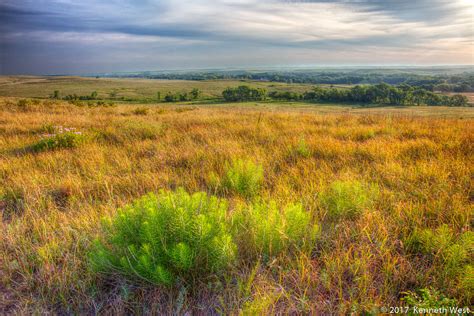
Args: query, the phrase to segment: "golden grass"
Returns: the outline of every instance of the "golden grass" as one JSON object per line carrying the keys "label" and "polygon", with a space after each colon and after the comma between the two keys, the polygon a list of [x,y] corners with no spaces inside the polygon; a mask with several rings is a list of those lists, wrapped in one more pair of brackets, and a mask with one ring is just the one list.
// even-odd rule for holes
{"label": "golden grass", "polygon": [[[0,198],[0,211],[4,214],[0,226],[0,312],[33,313],[180,313],[191,312],[200,314],[219,313],[342,313],[372,311],[381,306],[397,306],[402,292],[431,286],[467,305],[473,294],[462,283],[460,274],[451,278],[443,277],[443,262],[425,255],[410,253],[403,244],[414,229],[436,228],[446,223],[457,236],[472,229],[474,125],[470,119],[424,117],[409,115],[384,115],[332,113],[320,114],[308,111],[272,110],[255,107],[209,107],[149,106],[145,114],[135,115],[137,106],[122,106],[110,108],[81,108],[65,103],[44,101],[19,109],[14,99],[1,99],[0,104]],[[211,173],[223,175],[226,163],[239,158],[250,159],[263,165],[265,179],[259,196],[282,203],[301,202],[322,225],[321,237],[315,245],[312,255],[285,254],[268,264],[242,260],[221,279],[204,284],[198,288],[157,288],[129,283],[123,279],[103,280],[92,273],[88,267],[86,254],[100,227],[100,217],[116,213],[117,208],[148,192],[183,187],[190,192],[203,191],[214,193],[209,185]],[[332,221],[318,196],[337,180],[362,182],[377,185],[379,189],[377,200],[357,218]],[[24,150],[39,140],[47,124],[75,128],[88,136],[88,141],[76,148],[34,153]],[[311,155],[299,155],[294,151],[303,139]],[[230,206],[244,202],[237,195],[229,194]]]}

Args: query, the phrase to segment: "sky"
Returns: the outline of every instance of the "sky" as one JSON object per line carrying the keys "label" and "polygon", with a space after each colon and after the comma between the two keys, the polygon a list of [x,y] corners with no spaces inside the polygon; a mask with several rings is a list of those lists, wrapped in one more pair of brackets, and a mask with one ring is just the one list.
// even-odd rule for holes
{"label": "sky", "polygon": [[76,74],[129,71],[220,68],[350,66],[382,65],[474,65],[474,0],[200,0],[0,0],[0,74]]}

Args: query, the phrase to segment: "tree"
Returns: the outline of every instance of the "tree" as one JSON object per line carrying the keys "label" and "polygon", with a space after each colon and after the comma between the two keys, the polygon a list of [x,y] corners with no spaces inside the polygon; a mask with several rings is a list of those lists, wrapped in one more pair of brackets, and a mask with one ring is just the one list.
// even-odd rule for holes
{"label": "tree", "polygon": [[174,96],[171,92],[168,92],[165,97],[165,99],[164,97],[165,102],[175,102],[176,100],[175,94]]}
{"label": "tree", "polygon": [[197,89],[198,88],[193,88],[190,93],[192,99],[194,100],[198,99],[201,94],[201,90]]}
{"label": "tree", "polygon": [[468,104],[468,99],[466,96],[457,94],[450,97],[449,104],[451,106],[467,106]]}

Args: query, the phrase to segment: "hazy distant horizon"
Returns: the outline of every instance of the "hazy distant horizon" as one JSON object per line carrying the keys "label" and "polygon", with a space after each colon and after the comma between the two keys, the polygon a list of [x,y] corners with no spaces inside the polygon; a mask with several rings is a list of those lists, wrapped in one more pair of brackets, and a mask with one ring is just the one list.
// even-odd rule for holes
{"label": "hazy distant horizon", "polygon": [[234,67],[230,66],[206,68],[193,68],[171,69],[154,69],[136,70],[114,71],[97,72],[53,73],[22,73],[0,74],[0,76],[82,76],[86,77],[93,76],[102,76],[107,75],[111,76],[118,75],[134,74],[155,73],[192,73],[221,72],[232,71],[261,72],[298,71],[338,71],[369,70],[398,70],[402,71],[417,70],[421,71],[424,70],[452,70],[459,69],[461,73],[467,71],[474,71],[474,65],[458,65],[454,64],[452,65],[366,65],[335,65],[313,66],[308,65],[302,66],[263,66],[241,67]]}

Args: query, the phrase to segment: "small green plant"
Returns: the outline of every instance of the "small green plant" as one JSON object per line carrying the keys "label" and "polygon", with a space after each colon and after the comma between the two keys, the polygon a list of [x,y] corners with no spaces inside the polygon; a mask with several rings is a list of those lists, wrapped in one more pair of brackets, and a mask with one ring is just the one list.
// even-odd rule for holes
{"label": "small green plant", "polygon": [[127,276],[144,280],[156,284],[172,285],[177,279],[188,280],[219,272],[230,265],[236,257],[236,248],[228,228],[226,216],[227,208],[226,202],[201,192],[190,195],[181,188],[174,192],[161,191],[157,194],[149,194],[139,199],[132,204],[119,210],[117,216],[104,220],[103,235],[95,242],[95,246],[90,254],[91,264],[96,271],[103,272],[112,272],[117,271]]}
{"label": "small green plant", "polygon": [[[443,225],[433,230],[431,229],[415,230],[406,238],[405,243],[407,249],[413,252],[431,256],[435,260],[442,263],[442,268],[439,272],[444,274],[444,276],[452,278],[459,277],[463,279],[463,274],[468,268],[470,260],[474,251],[474,233],[470,231],[465,232],[456,239],[454,235],[453,230],[446,225]],[[465,291],[470,291],[471,296],[474,285],[461,281],[461,286],[466,286]]]}
{"label": "small green plant", "polygon": [[328,212],[328,216],[332,219],[356,219],[364,210],[370,206],[378,194],[378,188],[374,185],[366,185],[358,181],[334,181],[320,196],[320,201],[322,205]]}
{"label": "small green plant", "polygon": [[227,164],[225,173],[221,183],[224,190],[229,192],[233,192],[248,198],[254,196],[260,189],[264,178],[262,166],[254,163],[253,161],[240,159],[235,159],[231,164]]}
{"label": "small green plant", "polygon": [[311,150],[308,145],[304,139],[300,139],[295,149],[296,154],[301,157],[308,158],[311,156]]}
{"label": "small green plant", "polygon": [[442,225],[435,230],[429,229],[415,229],[411,235],[406,239],[405,243],[408,249],[412,250],[414,252],[419,252],[425,254],[430,254],[435,253],[446,250],[453,241],[453,233],[451,229],[446,225]]}
{"label": "small green plant", "polygon": [[417,292],[408,291],[401,293],[405,296],[400,300],[405,303],[411,307],[417,307],[418,310],[423,309],[427,309],[440,308],[445,307],[445,308],[458,306],[458,302],[454,299],[448,298],[434,289],[430,288],[419,289]]}
{"label": "small green plant", "polygon": [[35,144],[31,146],[31,149],[36,152],[41,152],[41,151],[61,149],[70,148],[74,148],[78,146],[85,141],[85,137],[82,133],[78,132],[69,131],[67,132],[63,132],[55,134],[46,135],[39,141]]}
{"label": "small green plant", "polygon": [[56,131],[56,126],[50,123],[45,123],[47,124],[43,124],[38,130],[39,133],[54,134]]}
{"label": "small green plant", "polygon": [[281,253],[297,249],[303,250],[304,247],[312,245],[319,232],[319,225],[314,223],[309,212],[305,211],[301,204],[290,204],[280,208],[274,200],[268,203],[258,201],[247,207],[243,207],[237,211],[233,218],[233,226],[235,234],[240,238],[235,238],[243,243],[239,249],[245,249],[250,256],[261,255],[266,259],[276,256]]}

